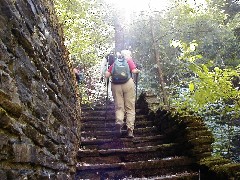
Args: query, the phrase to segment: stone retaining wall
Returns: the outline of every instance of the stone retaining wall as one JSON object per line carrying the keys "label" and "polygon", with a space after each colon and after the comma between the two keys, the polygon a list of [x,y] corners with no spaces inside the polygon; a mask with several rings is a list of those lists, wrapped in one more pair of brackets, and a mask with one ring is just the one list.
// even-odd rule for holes
{"label": "stone retaining wall", "polygon": [[62,31],[58,24],[53,8],[53,3],[49,0],[0,0],[0,162],[0,174],[1,180],[8,179],[71,179],[75,171],[75,167],[76,161],[75,156],[78,150],[79,143],[80,129],[79,123],[80,119],[78,99],[75,94],[75,87],[70,68],[67,52],[63,44]]}
{"label": "stone retaining wall", "polygon": [[213,150],[211,145],[214,141],[213,135],[204,122],[200,117],[190,116],[175,114],[168,110],[160,109],[162,108],[156,109],[159,107],[157,102],[158,100],[154,94],[150,93],[142,93],[138,101],[138,108],[141,109],[142,113],[148,114],[149,118],[154,119],[156,125],[165,137],[166,143],[170,142],[174,142],[179,144],[178,148],[177,148],[181,155],[187,156],[195,159],[196,166],[200,171],[200,175],[202,179],[216,179],[220,180],[233,179],[240,179],[240,163],[234,163],[229,160],[225,159],[221,157],[212,157],[212,150]]}

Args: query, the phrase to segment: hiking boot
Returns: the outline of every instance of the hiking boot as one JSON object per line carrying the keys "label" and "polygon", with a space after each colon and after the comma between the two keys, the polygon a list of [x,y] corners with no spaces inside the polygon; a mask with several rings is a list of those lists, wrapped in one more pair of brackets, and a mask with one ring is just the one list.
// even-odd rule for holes
{"label": "hiking boot", "polygon": [[116,125],[115,129],[116,127],[116,132],[121,135],[121,131],[122,125],[120,124],[116,124]]}
{"label": "hiking boot", "polygon": [[129,127],[127,130],[127,135],[129,138],[133,138],[134,137],[133,133],[133,129],[132,131]]}

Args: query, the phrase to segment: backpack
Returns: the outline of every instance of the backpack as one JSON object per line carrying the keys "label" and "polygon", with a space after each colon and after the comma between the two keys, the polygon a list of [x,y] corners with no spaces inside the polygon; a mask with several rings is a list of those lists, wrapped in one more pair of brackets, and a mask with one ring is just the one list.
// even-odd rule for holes
{"label": "backpack", "polygon": [[112,83],[117,84],[122,84],[126,82],[131,78],[131,74],[129,66],[126,59],[122,58],[123,59],[116,59],[113,65],[112,72],[111,71],[112,77]]}
{"label": "backpack", "polygon": [[108,64],[108,68],[115,62],[116,58],[114,54],[108,54],[106,57]]}

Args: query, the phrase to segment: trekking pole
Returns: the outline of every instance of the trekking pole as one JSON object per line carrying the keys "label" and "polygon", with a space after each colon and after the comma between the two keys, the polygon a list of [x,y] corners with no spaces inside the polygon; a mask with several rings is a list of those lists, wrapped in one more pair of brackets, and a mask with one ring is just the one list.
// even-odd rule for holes
{"label": "trekking pole", "polygon": [[[137,104],[137,95],[138,81],[139,77],[139,73],[140,72],[136,73],[136,85],[135,83],[136,87],[136,92],[135,103],[135,107]],[[138,64],[137,66],[137,70],[138,68],[139,70],[143,67],[142,66]]]}
{"label": "trekking pole", "polygon": [[[108,100],[108,96],[109,82],[109,78],[107,78],[106,82],[107,92],[106,90],[107,93],[105,105],[105,128],[106,126],[107,112],[107,106]],[[109,61],[109,56],[107,60],[106,68],[108,71]]]}
{"label": "trekking pole", "polygon": [[136,90],[136,94],[135,101],[135,105],[137,102],[137,94],[138,80],[138,75],[140,74],[136,73],[136,83],[135,84],[136,88],[135,86]]}
{"label": "trekking pole", "polygon": [[[107,88],[107,92],[105,106],[105,121],[107,117],[107,110],[108,98],[108,94],[109,82],[109,78],[107,78],[106,86]],[[105,127],[106,125],[106,120],[105,122]]]}

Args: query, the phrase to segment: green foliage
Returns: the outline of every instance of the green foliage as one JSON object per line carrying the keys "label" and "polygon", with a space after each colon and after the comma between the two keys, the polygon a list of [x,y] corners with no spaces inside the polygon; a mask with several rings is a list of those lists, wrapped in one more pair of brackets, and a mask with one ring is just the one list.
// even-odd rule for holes
{"label": "green foliage", "polygon": [[102,71],[100,70],[100,66],[101,65],[97,64],[88,69],[88,71],[84,80],[81,84],[78,85],[79,92],[81,99],[81,103],[84,104],[92,105],[100,100],[102,100],[102,102],[105,102],[106,94],[106,87],[105,82],[100,82],[101,74],[98,72]]}
{"label": "green foliage", "polygon": [[240,128],[238,126],[234,126],[234,121],[240,118],[240,113],[240,98],[239,83],[237,87],[233,84],[234,78],[239,78],[240,72],[240,65],[233,69],[231,68],[222,69],[218,67],[214,67],[208,68],[209,65],[201,64],[196,64],[198,55],[194,55],[195,48],[197,45],[194,40],[193,44],[188,45],[184,43],[176,42],[171,43],[176,47],[180,47],[182,52],[183,52],[179,58],[187,63],[187,67],[194,73],[194,76],[189,83],[189,90],[184,93],[184,98],[173,99],[173,103],[176,107],[177,111],[183,113],[187,113],[199,115],[203,116],[206,120],[209,127],[213,129],[213,131],[216,140],[214,144],[214,152],[230,157],[236,160],[239,158],[234,156],[230,152],[233,148],[231,141],[238,133]]}
{"label": "green foliage", "polygon": [[[129,37],[134,54],[134,56],[142,65],[141,79],[139,84],[142,89],[148,89],[157,92],[160,97],[162,96],[159,86],[159,78],[157,74],[156,62],[154,60],[153,41],[158,42],[158,51],[162,61],[163,73],[167,89],[170,96],[170,105],[182,112],[193,113],[203,116],[206,120],[206,122],[213,131],[216,141],[213,145],[214,147],[214,153],[219,153],[239,161],[239,148],[235,147],[237,143],[235,139],[239,139],[239,116],[239,84],[233,83],[235,79],[239,79],[240,50],[240,43],[239,13],[237,13],[238,6],[231,1],[217,0],[208,1],[206,5],[193,6],[187,3],[187,1],[177,0],[168,11],[163,12],[153,12],[150,10],[147,12],[142,12],[134,18],[131,24]],[[156,39],[151,39],[151,20],[153,25]]]}
{"label": "green foliage", "polygon": [[95,101],[100,96],[98,91],[103,91],[104,84],[99,85],[100,73],[99,64],[102,59],[106,54],[113,43],[113,36],[114,30],[112,26],[112,22],[105,21],[111,18],[108,16],[107,5],[101,0],[54,0],[55,6],[56,11],[63,28],[64,32],[65,40],[65,44],[69,51],[71,58],[76,65],[80,65],[81,70],[84,74],[85,78],[83,84],[79,84],[79,92],[81,96],[82,104],[90,103]]}
{"label": "green foliage", "polygon": [[234,78],[239,76],[240,72],[240,66],[236,67],[236,69],[230,69],[232,68],[225,69],[221,69],[218,67],[210,68],[213,70],[209,70],[208,65],[202,64],[199,65],[195,63],[198,58],[201,58],[201,56],[195,55],[191,55],[195,50],[197,44],[195,41],[188,46],[183,43],[178,44],[174,43],[175,46],[181,47],[183,53],[180,57],[180,59],[185,60],[188,64],[188,68],[196,75],[189,84],[189,99],[183,101],[187,106],[186,108],[190,111],[197,112],[209,104],[223,101],[224,102],[229,102],[229,107],[227,105],[225,115],[227,112],[236,111],[236,118],[240,116],[240,112],[237,111],[240,109],[240,103],[239,98],[240,96],[240,92],[238,88],[234,87],[232,82]]}
{"label": "green foliage", "polygon": [[65,38],[65,44],[68,48],[71,56],[74,57],[74,61],[81,64],[84,68],[88,68],[95,64],[99,61],[99,54],[101,57],[109,46],[108,43],[113,34],[113,28],[109,24],[104,21],[105,17],[107,14],[106,7],[102,1],[90,0],[71,0],[73,1],[65,0],[55,0],[55,6],[59,19],[63,26]]}
{"label": "green foliage", "polygon": [[[139,91],[144,90],[151,90],[158,93],[159,97],[163,96],[159,84],[158,67],[156,63],[153,42],[156,42],[159,55],[161,59],[161,64],[164,78],[170,99],[170,105],[175,106],[180,111],[197,114],[205,117],[207,123],[213,130],[216,140],[214,147],[214,153],[228,154],[233,147],[231,142],[234,138],[238,139],[239,126],[235,126],[235,120],[239,118],[239,91],[233,82],[235,78],[239,78],[240,48],[239,6],[234,1],[216,0],[208,0],[207,5],[192,6],[184,0],[177,0],[173,6],[164,12],[151,11],[151,10],[130,16],[133,18],[128,26],[124,26],[124,37],[132,48],[133,56],[137,63],[142,65],[139,84]],[[100,76],[99,64],[98,63],[99,59],[113,43],[113,22],[116,18],[118,12],[111,9],[106,8],[106,5],[99,0],[55,0],[55,6],[64,29],[66,44],[72,56],[76,57],[77,63],[81,63],[85,70],[85,84],[82,84],[81,93],[85,95],[83,99],[86,102],[93,101],[97,98],[104,97],[106,91],[104,83],[99,82]],[[153,30],[155,34],[155,40],[151,35]]]}

